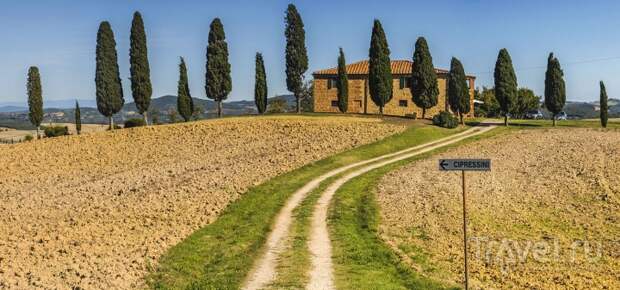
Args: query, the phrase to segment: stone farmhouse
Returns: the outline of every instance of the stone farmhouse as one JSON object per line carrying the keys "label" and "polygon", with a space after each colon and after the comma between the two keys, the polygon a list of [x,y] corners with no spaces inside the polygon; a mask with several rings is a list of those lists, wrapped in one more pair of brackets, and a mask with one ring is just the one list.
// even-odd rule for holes
{"label": "stone farmhouse", "polygon": [[[422,110],[413,103],[409,86],[412,67],[412,61],[406,60],[392,60],[391,65],[393,80],[393,98],[384,106],[384,115],[411,116],[415,114],[421,118]],[[369,62],[364,60],[346,65],[349,83],[348,113],[379,114],[379,107],[375,105],[369,94],[368,83]],[[313,72],[314,82],[314,112],[339,112],[338,106],[336,85],[337,67]],[[446,102],[448,70],[436,69],[439,90],[438,103],[435,107],[426,110],[426,118],[431,117],[443,110],[450,111]],[[470,112],[465,117],[474,117],[474,76],[466,75],[470,91]]]}

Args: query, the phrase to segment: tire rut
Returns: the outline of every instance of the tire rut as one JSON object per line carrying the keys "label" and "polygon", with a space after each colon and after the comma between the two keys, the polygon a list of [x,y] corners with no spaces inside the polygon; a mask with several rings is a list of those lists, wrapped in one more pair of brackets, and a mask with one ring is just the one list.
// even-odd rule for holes
{"label": "tire rut", "polygon": [[[264,253],[255,263],[242,288],[247,290],[260,289],[264,288],[273,282],[277,276],[276,268],[279,256],[286,248],[286,242],[293,219],[293,211],[307,195],[319,186],[321,182],[354,168],[377,162],[378,163],[365,167],[336,180],[322,195],[317,204],[313,213],[310,239],[309,243],[312,265],[308,289],[333,289],[333,273],[331,261],[331,245],[326,225],[327,209],[334,192],[348,180],[367,171],[438,148],[487,131],[492,127],[485,128],[474,128],[424,144],[415,146],[395,152],[368,159],[334,169],[312,180],[299,189],[291,196],[278,214],[263,249]],[[424,151],[430,145],[432,149]],[[353,173],[359,173],[353,177]]]}

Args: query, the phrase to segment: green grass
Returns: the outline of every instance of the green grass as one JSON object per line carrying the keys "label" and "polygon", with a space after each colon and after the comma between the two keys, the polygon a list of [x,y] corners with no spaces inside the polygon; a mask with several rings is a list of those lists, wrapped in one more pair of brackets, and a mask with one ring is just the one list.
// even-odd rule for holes
{"label": "green grass", "polygon": [[[333,181],[349,172],[356,170],[356,167],[329,179],[323,182],[314,190],[309,194],[294,212],[294,220],[291,229],[290,244],[286,251],[282,253],[278,263],[277,277],[275,282],[270,285],[269,289],[303,289],[309,280],[308,273],[311,262],[307,243],[309,239],[310,229],[310,220],[316,202],[320,197],[323,192]],[[410,144],[411,147],[419,144],[436,140],[437,136],[430,136],[429,140],[418,139],[415,144]],[[425,257],[423,253],[419,249],[409,251],[419,258]]]}
{"label": "green grass", "polygon": [[[443,284],[423,276],[413,270],[402,262],[395,252],[380,238],[378,231],[380,220],[379,209],[375,198],[376,188],[382,176],[391,171],[410,162],[424,158],[456,146],[510,131],[510,129],[499,128],[454,144],[373,170],[357,177],[344,184],[336,193],[330,207],[329,217],[330,235],[332,242],[336,286],[340,289],[459,289],[454,286]],[[428,260],[424,253],[415,253],[414,262],[424,269],[434,269],[433,265],[428,265]],[[434,140],[431,135],[424,140],[418,140],[420,144]]]}
{"label": "green grass", "polygon": [[[413,125],[403,133],[327,158],[274,178],[258,186],[252,188],[225,210],[215,222],[195,232],[183,241],[167,251],[159,261],[159,265],[147,278],[148,285],[155,289],[238,289],[258,257],[275,217],[290,195],[306,183],[322,174],[338,167],[424,143],[460,132],[465,128],[452,130],[422,125],[418,122],[406,121]],[[431,154],[420,156],[372,171],[345,184],[336,195],[330,217],[335,256],[337,285],[345,289],[401,289],[405,288],[442,289],[446,287],[421,276],[402,264],[394,252],[380,240],[376,232],[379,221],[378,211],[374,196],[374,189],[379,178],[384,174],[411,161]],[[295,212],[296,220],[293,226],[292,252],[280,267],[289,267],[272,287],[295,288],[303,284],[309,263],[306,246],[310,213],[319,194],[315,190]],[[510,129],[500,129],[493,132],[507,132],[515,129],[549,127],[552,123],[547,120],[513,120]],[[569,121],[558,121],[558,127],[600,127],[597,121]],[[416,262],[427,263],[422,252]],[[620,127],[619,123],[610,122],[611,129]],[[469,142],[482,137],[475,137],[463,142]]]}
{"label": "green grass", "polygon": [[274,178],[249,190],[240,199],[228,206],[216,221],[195,232],[180,243],[169,249],[160,259],[158,268],[146,277],[148,285],[155,289],[238,289],[254,262],[261,253],[261,249],[270,230],[275,217],[290,195],[306,183],[324,173],[341,166],[403,149],[427,140],[436,139],[460,132],[465,128],[450,130],[432,126],[423,126],[418,123],[414,124],[402,133],[391,136],[379,141],[312,163],[301,168]]}

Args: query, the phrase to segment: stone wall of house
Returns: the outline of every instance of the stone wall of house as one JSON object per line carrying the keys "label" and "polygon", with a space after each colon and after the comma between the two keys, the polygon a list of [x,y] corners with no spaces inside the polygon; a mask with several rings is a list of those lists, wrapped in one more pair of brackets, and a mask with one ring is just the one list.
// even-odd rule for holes
{"label": "stone wall of house", "polygon": [[[349,76],[349,90],[348,113],[358,113],[379,114],[379,107],[375,105],[369,95],[368,90],[366,77],[356,76]],[[388,115],[403,116],[415,113],[419,119],[422,117],[422,110],[413,103],[410,90],[408,87],[400,88],[400,77],[396,74],[393,79],[393,98],[384,106],[384,114]],[[314,108],[315,112],[328,112],[335,113],[339,112],[337,104],[337,91],[336,86],[328,87],[328,80],[331,76],[315,76],[314,83]],[[429,118],[438,113],[446,109],[446,104],[447,80],[445,75],[438,75],[438,81],[439,91],[438,104],[426,111],[426,117]],[[469,80],[471,100],[470,101],[471,110],[467,117],[474,117],[473,108],[474,79]]]}
{"label": "stone wall of house", "polygon": [[[331,112],[335,113],[339,112],[337,104],[337,91],[336,87],[328,88],[328,78],[314,78],[314,112]],[[366,92],[366,80],[363,78],[349,77],[349,87],[348,110],[349,113],[364,113],[364,100]]]}
{"label": "stone wall of house", "polygon": [[470,111],[466,116],[466,117],[471,118],[475,117],[474,110],[474,99],[475,83],[475,79],[471,78],[467,80],[469,85],[470,101]]}

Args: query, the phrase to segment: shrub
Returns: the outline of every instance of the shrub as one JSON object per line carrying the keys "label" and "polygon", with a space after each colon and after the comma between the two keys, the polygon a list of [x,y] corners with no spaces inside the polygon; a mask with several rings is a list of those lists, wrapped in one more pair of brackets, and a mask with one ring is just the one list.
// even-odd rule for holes
{"label": "shrub", "polygon": [[125,121],[124,126],[124,128],[128,128],[144,126],[146,125],[144,121],[144,119],[138,118],[133,118]]}
{"label": "shrub", "polygon": [[30,134],[29,134],[24,137],[24,141],[31,141],[35,138]]}
{"label": "shrub", "polygon": [[434,116],[432,120],[434,125],[446,128],[456,128],[458,125],[458,119],[450,113],[445,111],[443,111],[438,114]]}
{"label": "shrub", "polygon": [[45,126],[47,127],[43,127],[44,131],[45,137],[56,137],[60,136],[69,135],[69,131],[67,126]]}
{"label": "shrub", "polygon": [[[119,125],[115,123],[114,125],[113,123],[113,128],[114,130],[118,129],[122,129],[124,128]],[[110,130],[109,126],[106,130],[109,131],[110,131]]]}
{"label": "shrub", "polygon": [[286,100],[281,98],[276,98],[278,99],[273,99],[269,100],[268,105],[267,112],[270,113],[284,113],[288,111],[288,105]]}

